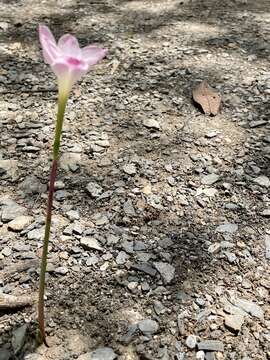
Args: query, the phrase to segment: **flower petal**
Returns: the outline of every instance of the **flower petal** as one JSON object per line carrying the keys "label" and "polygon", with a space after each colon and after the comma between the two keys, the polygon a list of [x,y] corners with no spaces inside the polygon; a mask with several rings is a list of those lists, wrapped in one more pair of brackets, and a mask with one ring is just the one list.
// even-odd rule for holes
{"label": "flower petal", "polygon": [[56,45],[56,42],[54,37],[52,33],[48,27],[44,25],[40,24],[38,28],[39,33],[39,37],[41,44],[42,44],[44,40],[46,40],[51,42]]}
{"label": "flower petal", "polygon": [[56,58],[60,56],[60,52],[58,50],[55,39],[53,35],[48,27],[44,25],[39,25],[39,37],[43,52],[43,54],[44,58],[47,63],[52,64],[56,59]]}
{"label": "flower petal", "polygon": [[85,47],[82,49],[82,56],[83,60],[87,62],[89,66],[97,64],[99,61],[105,57],[108,51],[105,49],[100,48],[94,45],[90,45]]}
{"label": "flower petal", "polygon": [[69,34],[65,34],[59,39],[58,44],[59,49],[62,50],[63,54],[63,55],[70,56],[76,58],[81,58],[81,50],[79,46],[78,40],[73,36]]}
{"label": "flower petal", "polygon": [[51,65],[62,55],[57,47],[57,46],[50,42],[46,42],[46,40],[42,45],[43,51],[43,55],[46,62]]}

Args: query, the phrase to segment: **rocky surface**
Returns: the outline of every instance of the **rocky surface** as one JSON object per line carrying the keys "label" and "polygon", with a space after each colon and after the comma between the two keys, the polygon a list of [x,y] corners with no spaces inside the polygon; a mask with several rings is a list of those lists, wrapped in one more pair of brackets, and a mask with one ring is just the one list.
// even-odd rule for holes
{"label": "rocky surface", "polygon": [[[270,252],[269,210],[270,206],[270,138],[269,5],[267,0],[145,1],[87,1],[35,2],[26,0],[22,2],[1,2],[0,40],[1,60],[0,83],[0,145],[0,294],[36,296],[50,166],[49,161],[54,129],[57,94],[55,78],[42,59],[36,32],[38,22],[48,23],[58,37],[65,32],[76,33],[81,44],[99,43],[109,48],[108,57],[75,86],[68,103],[62,141],[62,151],[56,186],[51,242],[49,248],[46,296],[46,327],[50,348],[36,345],[36,306],[0,312],[0,360],[7,360],[100,360],[194,360],[267,360],[270,356],[269,270]],[[222,94],[222,110],[216,117],[204,116],[191,101],[192,90],[203,78]]]}

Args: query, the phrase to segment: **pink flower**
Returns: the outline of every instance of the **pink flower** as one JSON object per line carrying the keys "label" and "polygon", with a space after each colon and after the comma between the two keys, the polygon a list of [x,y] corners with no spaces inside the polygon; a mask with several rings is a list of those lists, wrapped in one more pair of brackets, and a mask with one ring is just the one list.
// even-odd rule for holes
{"label": "pink flower", "polygon": [[90,68],[106,56],[107,50],[98,47],[94,45],[89,45],[80,49],[78,41],[75,37],[69,34],[66,34],[61,37],[57,44],[53,35],[48,27],[44,25],[39,25],[39,37],[43,52],[44,59],[51,67],[58,79],[59,87],[59,92],[69,93],[73,84],[79,80],[82,76],[88,72]]}

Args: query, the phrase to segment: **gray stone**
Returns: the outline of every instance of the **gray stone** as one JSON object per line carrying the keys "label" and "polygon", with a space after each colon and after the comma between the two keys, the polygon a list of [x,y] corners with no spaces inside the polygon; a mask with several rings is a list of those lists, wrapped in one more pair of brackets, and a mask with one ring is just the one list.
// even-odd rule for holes
{"label": "gray stone", "polygon": [[247,313],[262,320],[264,317],[264,313],[260,306],[256,304],[253,302],[243,299],[238,298],[233,301],[233,304],[243,310]]}
{"label": "gray stone", "polygon": [[9,257],[11,255],[12,251],[12,249],[10,247],[6,246],[2,249],[1,254],[2,252],[2,255],[6,256],[4,257]]}
{"label": "gray stone", "polygon": [[160,274],[165,284],[169,284],[173,279],[175,274],[175,267],[167,263],[163,262],[155,262],[154,265]]}
{"label": "gray stone", "polygon": [[80,239],[80,243],[82,246],[84,248],[88,250],[94,249],[95,250],[102,251],[103,249],[100,245],[97,239],[96,239],[92,237],[84,237]]}
{"label": "gray stone", "polygon": [[224,350],[224,346],[223,342],[222,342],[218,340],[205,340],[198,343],[198,348],[199,350],[216,351],[223,352]]}
{"label": "gray stone", "polygon": [[3,203],[2,212],[2,221],[4,222],[8,222],[14,220],[16,217],[26,215],[27,209],[19,205],[14,201],[10,199],[6,199],[1,203]]}
{"label": "gray stone", "polygon": [[97,349],[92,352],[87,353],[79,356],[78,359],[79,360],[113,360],[117,358],[117,356],[113,350],[114,349],[112,349],[108,347],[102,347]]}
{"label": "gray stone", "polygon": [[99,213],[94,216],[94,220],[96,225],[99,226],[105,225],[109,223],[109,221],[108,217],[104,214],[101,214]]}
{"label": "gray stone", "polygon": [[67,267],[61,266],[62,267],[58,267],[54,269],[54,273],[61,275],[66,275],[68,272],[69,271]]}
{"label": "gray stone", "polygon": [[143,272],[151,276],[155,276],[156,274],[156,270],[148,263],[136,263],[138,264],[133,264],[131,267],[136,270]]}
{"label": "gray stone", "polygon": [[185,360],[186,356],[184,352],[179,352],[177,353],[176,354],[176,359],[179,360]]}
{"label": "gray stone", "polygon": [[228,233],[232,234],[236,232],[238,230],[238,226],[237,224],[229,223],[226,223],[219,225],[216,229],[217,232],[222,233]]}
{"label": "gray stone", "polygon": [[212,254],[217,254],[221,249],[221,244],[216,242],[216,243],[211,244],[208,248],[208,252]]}
{"label": "gray stone", "polygon": [[125,251],[126,252],[130,254],[134,252],[134,250],[133,241],[130,241],[126,240],[122,242],[121,245],[121,246]]}
{"label": "gray stone", "polygon": [[131,200],[130,199],[126,201],[123,206],[124,213],[128,216],[136,216],[136,212],[135,211]]}
{"label": "gray stone", "polygon": [[129,256],[126,252],[122,251],[120,251],[116,258],[116,262],[118,265],[122,265],[126,263],[126,262],[129,258]]}
{"label": "gray stone", "polygon": [[23,346],[25,341],[27,329],[27,324],[25,324],[13,331],[12,340],[12,345],[15,355],[19,353]]}
{"label": "gray stone", "polygon": [[118,243],[120,239],[119,237],[113,234],[108,234],[107,237],[107,245],[113,245]]}
{"label": "gray stone", "polygon": [[139,329],[144,335],[149,336],[153,335],[154,334],[158,331],[159,327],[159,325],[156,321],[149,319],[144,319],[137,324]]}
{"label": "gray stone", "polygon": [[220,178],[220,176],[216,174],[212,173],[213,174],[206,175],[202,177],[201,182],[204,185],[212,185],[217,182]]}
{"label": "gray stone", "polygon": [[134,251],[142,251],[146,250],[146,246],[145,243],[139,240],[135,240],[134,243]]}
{"label": "gray stone", "polygon": [[266,176],[262,175],[252,180],[255,182],[255,183],[263,187],[269,187],[270,185],[270,179]]}
{"label": "gray stone", "polygon": [[177,324],[179,332],[179,334],[183,336],[186,332],[185,326],[185,322],[181,314],[180,313],[177,317]]}
{"label": "gray stone", "polygon": [[105,148],[110,147],[110,145],[109,140],[96,140],[95,143],[97,146],[103,147]]}
{"label": "gray stone", "polygon": [[44,357],[42,355],[35,353],[30,353],[32,354],[27,354],[24,358],[24,360],[44,360]]}
{"label": "gray stone", "polygon": [[120,340],[123,344],[128,345],[132,340],[137,333],[138,332],[138,328],[137,324],[131,324],[133,325],[129,325],[128,330],[121,338]]}
{"label": "gray stone", "polygon": [[123,170],[126,174],[131,175],[135,175],[136,173],[136,166],[133,164],[127,164],[123,166]]}
{"label": "gray stone", "polygon": [[12,355],[11,352],[6,349],[2,348],[4,349],[0,349],[0,360],[10,360]]}
{"label": "gray stone", "polygon": [[151,128],[156,130],[160,130],[160,126],[159,122],[154,119],[144,119],[143,121],[143,125],[148,128]]}
{"label": "gray stone", "polygon": [[10,230],[17,231],[21,231],[25,229],[32,221],[34,219],[30,216],[26,216],[22,215],[15,218],[15,219],[8,223],[8,227]]}
{"label": "gray stone", "polygon": [[227,257],[228,261],[231,263],[235,262],[237,258],[235,254],[233,253],[228,251],[224,251],[224,253]]}
{"label": "gray stone", "polygon": [[99,258],[94,254],[93,255],[87,258],[86,263],[87,266],[91,266],[97,264],[99,262]]}
{"label": "gray stone", "polygon": [[36,176],[27,176],[24,180],[19,186],[20,189],[26,194],[30,195],[43,193],[47,190],[47,186],[46,184],[42,184]]}
{"label": "gray stone", "polygon": [[205,355],[204,351],[201,350],[197,352],[196,355],[196,359],[199,360],[204,360],[205,359]]}
{"label": "gray stone", "polygon": [[236,331],[240,331],[242,326],[244,322],[244,317],[241,315],[225,315],[225,325],[231,330]]}
{"label": "gray stone", "polygon": [[260,214],[265,217],[269,218],[270,216],[270,208],[266,208],[268,209],[264,209]]}
{"label": "gray stone", "polygon": [[264,125],[268,123],[267,122],[266,120],[254,120],[249,122],[249,127],[252,128],[256,128]]}
{"label": "gray stone", "polygon": [[190,349],[194,349],[196,347],[197,343],[197,339],[195,335],[189,335],[186,340],[186,346]]}
{"label": "gray stone", "polygon": [[71,210],[66,213],[66,214],[68,218],[70,221],[79,220],[80,218],[79,212],[76,210]]}
{"label": "gray stone", "polygon": [[166,312],[166,308],[160,301],[156,300],[155,300],[153,304],[154,308],[155,311],[157,315],[164,314]]}
{"label": "gray stone", "polygon": [[265,237],[264,242],[265,240],[265,253],[266,259],[269,259],[270,261],[270,235],[266,234]]}
{"label": "gray stone", "polygon": [[0,174],[2,178],[9,178],[13,181],[17,180],[18,176],[17,174],[18,166],[18,162],[19,161],[10,159],[6,160],[0,159]]}
{"label": "gray stone", "polygon": [[94,182],[89,182],[86,187],[87,192],[94,198],[95,198],[99,197],[102,193],[103,192],[103,188],[98,184]]}
{"label": "gray stone", "polygon": [[35,240],[39,241],[43,239],[44,235],[44,229],[45,229],[43,226],[42,228],[34,229],[28,232],[27,235],[28,239],[31,240]]}
{"label": "gray stone", "polygon": [[205,360],[216,360],[216,357],[214,352],[206,352],[205,355]]}

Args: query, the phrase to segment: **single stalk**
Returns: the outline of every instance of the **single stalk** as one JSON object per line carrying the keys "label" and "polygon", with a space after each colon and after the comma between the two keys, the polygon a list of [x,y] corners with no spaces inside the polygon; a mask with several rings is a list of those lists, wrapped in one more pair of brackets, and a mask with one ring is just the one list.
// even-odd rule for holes
{"label": "single stalk", "polygon": [[53,147],[53,158],[50,176],[47,209],[46,221],[45,226],[45,231],[43,243],[43,247],[41,265],[40,272],[39,291],[38,314],[39,329],[41,338],[45,345],[48,347],[46,340],[45,328],[44,311],[44,301],[45,283],[45,279],[47,264],[48,247],[49,243],[51,224],[53,201],[53,197],[56,177],[60,146],[63,123],[65,110],[68,97],[68,94],[62,95],[59,90],[57,119],[55,131],[55,135]]}

